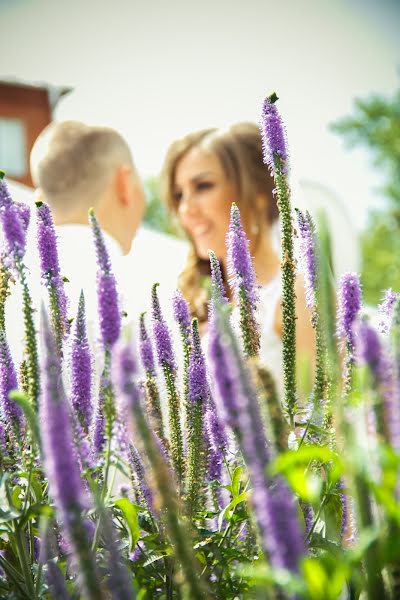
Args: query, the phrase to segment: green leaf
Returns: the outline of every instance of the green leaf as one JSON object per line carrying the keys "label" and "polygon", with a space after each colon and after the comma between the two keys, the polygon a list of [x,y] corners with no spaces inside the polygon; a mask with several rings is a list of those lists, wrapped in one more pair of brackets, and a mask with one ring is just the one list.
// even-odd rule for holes
{"label": "green leaf", "polygon": [[240,485],[241,481],[242,467],[236,467],[233,473],[232,477],[231,486],[231,490],[233,498],[236,498],[240,493]]}
{"label": "green leaf", "polygon": [[223,510],[220,514],[218,518],[218,528],[221,532],[223,521],[226,519],[230,519],[236,506],[242,502],[246,501],[248,497],[248,493],[249,492],[245,491],[232,500]]}
{"label": "green leaf", "polygon": [[138,511],[137,507],[130,502],[127,498],[122,498],[114,502],[114,505],[121,510],[128,527],[129,534],[130,540],[130,546],[132,553],[140,536],[140,532],[138,518]]}

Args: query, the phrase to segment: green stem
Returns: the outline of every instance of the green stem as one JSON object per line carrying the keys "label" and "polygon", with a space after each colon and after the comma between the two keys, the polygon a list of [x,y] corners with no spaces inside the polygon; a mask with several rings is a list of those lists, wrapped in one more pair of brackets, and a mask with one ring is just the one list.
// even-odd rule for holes
{"label": "green stem", "polygon": [[38,401],[40,390],[40,376],[37,345],[36,336],[36,332],[33,317],[33,310],[32,301],[27,283],[24,264],[20,260],[16,263],[21,282],[23,298],[23,311],[25,334],[26,341],[27,361],[28,387],[29,393],[33,408],[37,411],[38,405]]}
{"label": "green stem", "polygon": [[25,540],[19,527],[16,525],[14,531],[15,535],[15,539],[22,571],[24,573],[25,583],[29,592],[31,598],[33,598],[35,594],[34,584],[32,576],[32,572],[30,566],[30,562]]}
{"label": "green stem", "polygon": [[282,168],[280,156],[274,155],[275,171],[275,180],[277,192],[277,203],[281,218],[282,272],[282,333],[283,355],[283,369],[285,405],[291,428],[293,429],[297,402],[296,381],[296,342],[295,267],[293,245],[293,232],[290,199],[290,192],[286,176]]}
{"label": "green stem", "polygon": [[180,419],[180,405],[179,398],[176,387],[176,377],[169,365],[164,364],[163,369],[166,385],[168,400],[170,435],[170,444],[172,457],[172,461],[180,482],[182,482],[184,475],[184,461],[183,444],[182,431]]}

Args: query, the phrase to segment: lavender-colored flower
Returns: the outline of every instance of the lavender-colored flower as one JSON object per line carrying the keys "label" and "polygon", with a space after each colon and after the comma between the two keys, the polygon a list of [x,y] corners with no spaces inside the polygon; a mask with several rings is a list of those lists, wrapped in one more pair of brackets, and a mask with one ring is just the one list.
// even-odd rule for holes
{"label": "lavender-colored flower", "polygon": [[77,457],[74,449],[71,422],[61,376],[61,367],[59,355],[56,351],[54,336],[50,329],[46,315],[42,319],[43,343],[43,352],[44,358],[42,370],[43,376],[43,389],[41,405],[41,415],[44,459],[45,463],[45,470],[48,477],[51,491],[64,523],[67,530],[73,516],[80,513],[87,503],[78,467]]}
{"label": "lavender-colored flower", "polygon": [[49,481],[50,491],[54,499],[58,514],[61,518],[63,532],[72,551],[74,560],[79,566],[79,576],[84,595],[92,600],[104,597],[97,579],[95,563],[90,553],[90,542],[82,513],[89,503],[80,475],[79,464],[74,447],[70,415],[62,381],[60,357],[57,348],[55,339],[48,322],[47,317],[43,311],[42,322],[43,348],[43,384],[40,411],[42,426],[42,440],[45,472]]}
{"label": "lavender-colored flower", "polygon": [[60,277],[60,270],[57,247],[57,238],[50,208],[48,205],[42,202],[37,202],[37,227],[38,245],[42,274],[45,279],[49,281],[56,280]]}
{"label": "lavender-colored flower", "polygon": [[119,307],[119,302],[116,281],[112,271],[110,258],[105,243],[104,238],[94,213],[93,209],[89,209],[89,217],[93,233],[98,266],[97,287],[100,328],[103,344],[107,347],[111,346],[118,340],[121,328],[121,313]]}
{"label": "lavender-colored flower", "polygon": [[3,457],[7,457],[9,454],[7,446],[7,437],[3,422],[0,419],[0,451],[1,449],[0,458],[0,462]]}
{"label": "lavender-colored flower", "polygon": [[378,307],[381,318],[379,325],[380,331],[385,334],[389,333],[391,326],[392,316],[393,310],[396,300],[400,298],[400,293],[393,292],[391,288],[390,288],[385,291],[383,299],[381,303]]}
{"label": "lavender-colored flower", "polygon": [[5,242],[6,262],[7,266],[14,266],[16,262],[24,256],[26,247],[26,232],[20,216],[20,212],[14,203],[9,205],[7,204],[0,208],[0,217],[3,229]]}
{"label": "lavender-colored flower", "polygon": [[130,600],[134,598],[132,585],[130,580],[131,578],[128,570],[122,559],[119,547],[119,542],[113,524],[111,517],[102,508],[101,513],[103,528],[103,536],[105,541],[105,545],[109,552],[108,560],[109,568],[109,575],[107,585],[111,595],[109,596],[114,600]]}
{"label": "lavender-colored flower", "polygon": [[247,301],[253,310],[256,309],[258,298],[254,268],[250,254],[249,243],[245,233],[241,222],[239,209],[234,202],[231,208],[231,217],[229,229],[227,236],[227,255],[228,271],[237,301],[239,302],[241,290],[245,292]]}
{"label": "lavender-colored flower", "polygon": [[[60,270],[57,245],[57,238],[51,211],[49,206],[42,202],[37,202],[37,238],[40,260],[42,277],[44,282],[50,289],[52,311],[57,311],[53,316],[54,323],[59,327],[59,318],[62,322],[62,331],[69,331],[69,326],[67,314],[67,298],[65,293],[64,284]],[[57,306],[52,306],[52,292],[55,292]]]}
{"label": "lavender-colored flower", "polygon": [[178,323],[182,336],[186,339],[189,339],[190,333],[190,328],[191,320],[189,311],[189,307],[187,302],[184,298],[180,290],[178,289],[174,291],[173,300],[173,312],[175,321]]}
{"label": "lavender-colored flower", "polygon": [[134,476],[137,490],[138,490],[139,500],[145,503],[145,504],[150,511],[154,511],[153,502],[153,495],[150,489],[146,483],[145,473],[145,469],[139,452],[135,446],[132,443],[130,446],[129,459]]}
{"label": "lavender-colored flower", "polygon": [[154,358],[151,340],[148,335],[147,330],[145,324],[145,313],[140,314],[140,354],[143,367],[145,371],[153,375],[155,372],[155,367]]}
{"label": "lavender-colored flower", "polygon": [[240,325],[245,353],[248,357],[257,355],[260,347],[260,336],[259,327],[255,315],[257,304],[259,299],[256,287],[256,282],[255,273],[249,249],[249,244],[241,223],[239,210],[233,202],[231,210],[231,217],[229,229],[227,236],[227,257],[228,271],[233,292],[239,308],[240,316]]}
{"label": "lavender-colored flower", "polygon": [[95,455],[99,456],[101,453],[104,447],[106,439],[105,434],[105,416],[104,418],[106,388],[108,384],[108,381],[102,375],[100,383],[100,389],[98,401],[96,410],[94,418],[92,435],[93,451]]}
{"label": "lavender-colored flower", "polygon": [[[379,415],[377,426],[380,431],[392,445],[397,452],[400,452],[400,409],[398,399],[398,385],[395,368],[381,344],[378,334],[365,320],[361,320],[354,325],[356,348],[356,356],[359,363],[368,365],[376,387],[381,393],[383,401],[382,423]],[[375,408],[376,412],[380,415],[380,407],[376,403]]]}
{"label": "lavender-colored flower", "polygon": [[338,314],[337,333],[339,337],[344,339],[352,348],[354,344],[354,339],[352,326],[356,318],[361,306],[361,287],[359,277],[356,273],[348,272],[343,275],[340,280],[338,296]]}
{"label": "lavender-colored flower", "polygon": [[100,273],[97,280],[98,292],[98,300],[100,324],[100,328],[103,342],[105,346],[112,346],[118,340],[121,328],[121,313],[119,307],[118,296],[115,279],[112,275]]}
{"label": "lavender-colored flower", "polygon": [[210,324],[209,338],[208,355],[212,372],[212,377],[215,387],[215,399],[218,411],[225,423],[231,428],[235,428],[238,418],[238,408],[234,392],[237,375],[235,368],[235,364],[231,361],[231,357],[226,347],[226,336],[222,335],[218,327],[216,318]]}
{"label": "lavender-colored flower", "polygon": [[15,205],[16,206],[19,213],[20,219],[24,228],[24,229],[26,233],[29,227],[31,214],[30,207],[26,204],[23,202],[16,202]]}
{"label": "lavender-colored flower", "polygon": [[[225,407],[225,415],[229,418],[233,407],[240,417],[233,420],[234,430],[248,468],[253,488],[252,499],[254,510],[261,532],[264,551],[268,553],[272,566],[297,571],[299,560],[304,552],[304,548],[295,506],[292,495],[281,478],[269,479],[266,474],[266,468],[270,461],[270,454],[265,435],[258,401],[228,322],[219,310],[215,326],[219,333],[219,353],[211,355],[211,362],[216,385],[216,396]],[[226,393],[225,382],[220,376],[221,371],[228,368],[230,373],[230,394]]]}
{"label": "lavender-colored flower", "polygon": [[205,415],[205,433],[208,450],[208,462],[207,466],[208,478],[210,480],[217,480],[221,481],[224,458],[227,446],[227,438],[224,426],[219,417],[215,406],[212,400],[210,399]]}
{"label": "lavender-colored flower", "polygon": [[72,404],[78,414],[80,422],[86,431],[88,431],[92,416],[92,356],[87,335],[85,313],[85,301],[83,291],[81,291],[72,345],[71,358],[71,396]]}
{"label": "lavender-colored flower", "polygon": [[278,157],[283,172],[287,171],[288,155],[287,149],[286,132],[279,113],[275,103],[279,99],[274,92],[270,97],[265,98],[262,109],[260,124],[261,135],[263,144],[263,151],[264,163],[268,165],[271,170],[275,172],[275,161]]}
{"label": "lavender-colored flower", "polygon": [[5,334],[5,332],[0,330],[0,402],[5,421],[9,426],[21,429],[23,418],[21,407],[15,402],[9,398],[10,391],[18,388],[17,376]]}
{"label": "lavender-colored flower", "polygon": [[197,320],[194,320],[192,329],[193,341],[193,347],[190,355],[189,366],[189,375],[188,379],[189,387],[189,402],[193,405],[197,405],[199,402],[204,408],[209,396],[209,388],[207,378],[206,366],[201,344],[198,328]]}
{"label": "lavender-colored flower", "polygon": [[316,302],[316,294],[317,272],[316,264],[315,241],[315,230],[313,220],[308,212],[304,213],[300,210],[296,208],[297,219],[300,236],[300,261],[301,269],[305,279],[306,299],[306,303],[309,308],[315,308]]}
{"label": "lavender-colored flower", "polygon": [[176,371],[176,365],[170,332],[166,322],[163,317],[157,293],[158,282],[152,286],[152,307],[153,329],[157,353],[160,364],[162,367],[167,366],[174,372]]}
{"label": "lavender-colored flower", "polygon": [[9,191],[8,187],[4,178],[5,173],[2,171],[0,171],[0,210],[6,209],[10,207],[13,203],[13,201]]}
{"label": "lavender-colored flower", "polygon": [[212,296],[211,301],[209,307],[209,320],[212,320],[215,309],[216,304],[226,304],[228,301],[226,294],[220,265],[219,261],[217,257],[213,251],[209,250],[210,267],[211,271],[212,292]]}

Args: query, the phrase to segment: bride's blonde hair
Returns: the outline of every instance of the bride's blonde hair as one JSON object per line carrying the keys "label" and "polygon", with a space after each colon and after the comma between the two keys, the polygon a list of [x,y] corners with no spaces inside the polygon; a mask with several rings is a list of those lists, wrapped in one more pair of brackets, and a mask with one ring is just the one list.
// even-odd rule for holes
{"label": "bride's blonde hair", "polygon": [[[175,173],[179,161],[193,148],[200,148],[212,153],[217,157],[228,180],[232,182],[237,192],[238,204],[244,223],[252,221],[258,223],[265,221],[271,223],[278,218],[278,210],[273,193],[274,183],[267,167],[263,162],[262,145],[259,128],[256,124],[244,122],[236,124],[224,130],[212,128],[190,133],[172,143],[167,152],[161,175],[161,194],[170,209],[176,214],[178,206],[174,193]],[[210,273],[209,261],[200,258],[192,245],[186,265],[179,278],[178,284],[184,296],[189,303],[192,314],[202,322],[207,319],[207,307],[209,299],[208,277]],[[268,198],[267,214],[261,212],[256,199],[261,194]],[[262,227],[255,239],[255,248],[258,243]]]}

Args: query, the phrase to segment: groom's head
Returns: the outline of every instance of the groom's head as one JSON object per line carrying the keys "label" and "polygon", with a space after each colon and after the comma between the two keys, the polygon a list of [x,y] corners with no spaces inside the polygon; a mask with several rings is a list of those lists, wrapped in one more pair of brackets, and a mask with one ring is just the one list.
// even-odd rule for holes
{"label": "groom's head", "polygon": [[77,121],[66,121],[59,123],[51,123],[37,138],[31,153],[31,169],[33,180],[38,189],[39,197],[50,205],[56,224],[77,223],[87,223],[88,208],[94,207],[98,219],[103,228],[118,241],[124,253],[129,251],[133,237],[142,217],[144,208],[144,196],[142,186],[135,168],[130,150],[126,142],[118,132],[110,128],[89,126]]}

